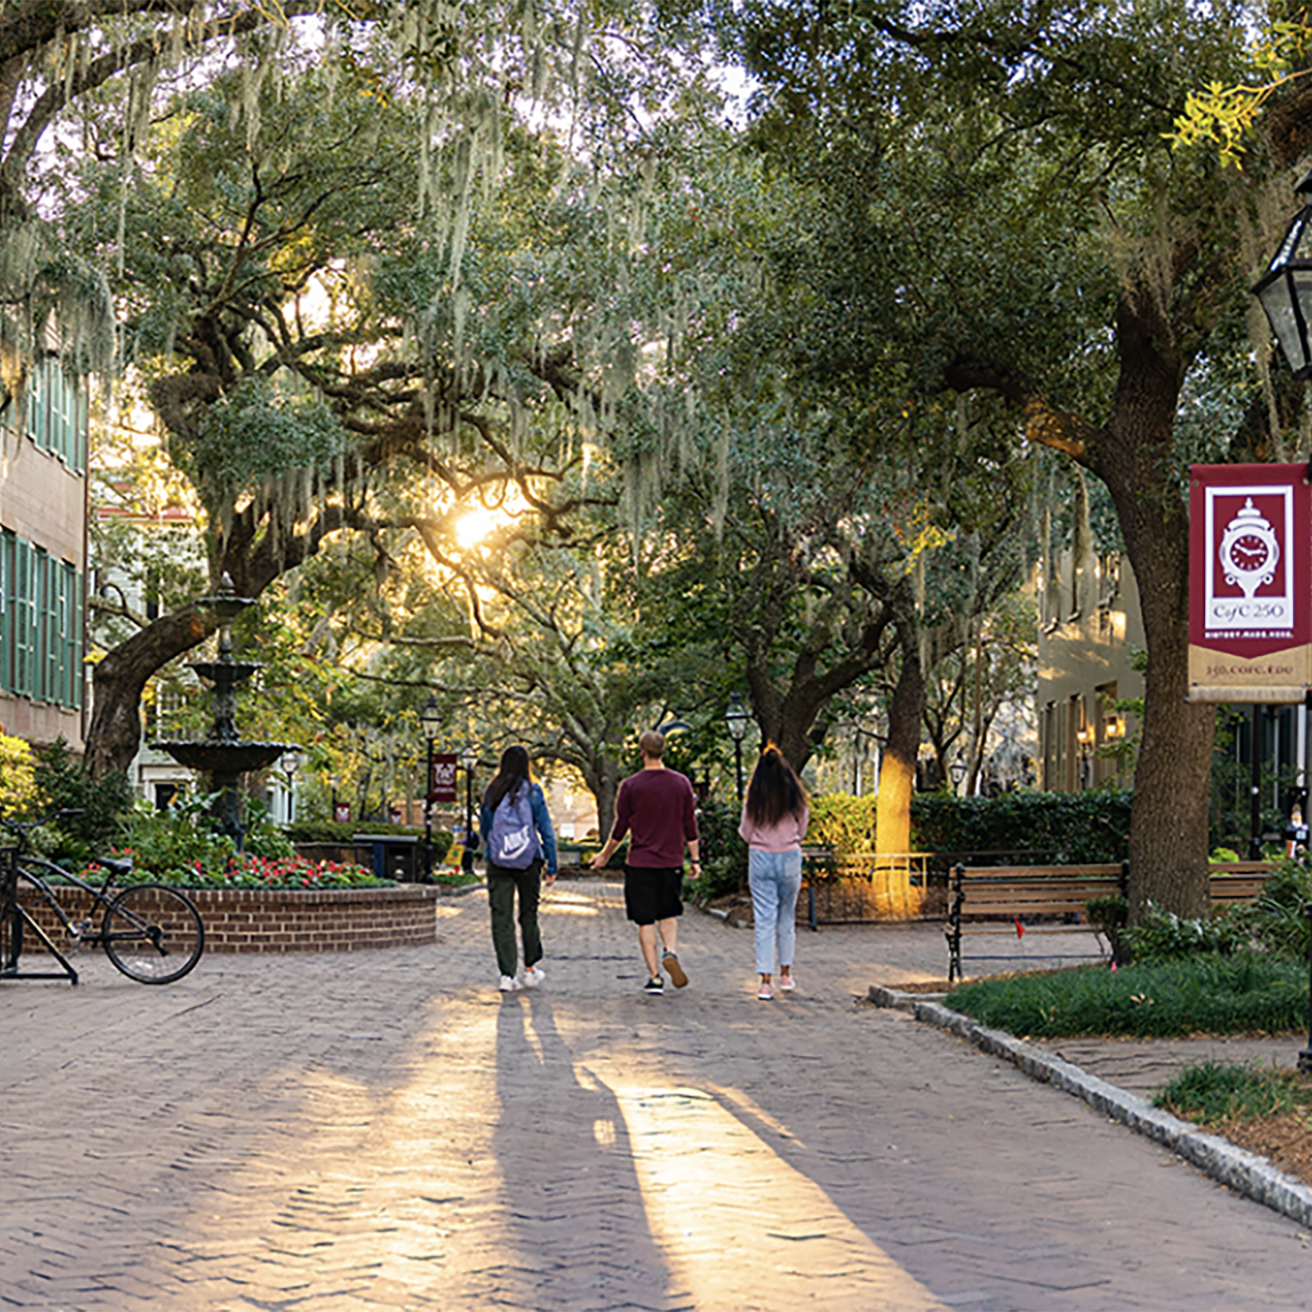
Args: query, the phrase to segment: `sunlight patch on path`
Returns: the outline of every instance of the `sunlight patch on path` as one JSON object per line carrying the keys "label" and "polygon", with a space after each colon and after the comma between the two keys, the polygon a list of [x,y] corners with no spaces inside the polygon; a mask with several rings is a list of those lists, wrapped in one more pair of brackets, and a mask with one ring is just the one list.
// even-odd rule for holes
{"label": "sunlight patch on path", "polygon": [[771,1147],[708,1093],[697,1089],[637,1085],[594,1068],[593,1074],[610,1088],[624,1115],[651,1228],[681,1284],[689,1290],[698,1312],[729,1312],[811,1305],[833,1312],[922,1312],[946,1307],[852,1223],[816,1184],[782,1160]]}

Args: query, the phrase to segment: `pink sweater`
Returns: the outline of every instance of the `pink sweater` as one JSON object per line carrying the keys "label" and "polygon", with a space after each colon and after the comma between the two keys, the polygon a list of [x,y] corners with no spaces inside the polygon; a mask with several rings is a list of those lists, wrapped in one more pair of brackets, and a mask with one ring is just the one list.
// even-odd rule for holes
{"label": "pink sweater", "polygon": [[804,805],[799,812],[787,814],[778,824],[770,826],[761,825],[749,820],[745,803],[738,832],[750,847],[773,853],[781,853],[799,849],[807,831],[810,810]]}

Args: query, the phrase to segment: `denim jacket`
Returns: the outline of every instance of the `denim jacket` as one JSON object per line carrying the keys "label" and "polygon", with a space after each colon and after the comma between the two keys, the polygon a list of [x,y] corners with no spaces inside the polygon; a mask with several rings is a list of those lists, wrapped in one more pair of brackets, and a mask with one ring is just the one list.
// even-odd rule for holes
{"label": "denim jacket", "polygon": [[[530,789],[530,807],[536,833],[537,850],[536,857],[545,859],[547,877],[555,877],[558,869],[558,858],[556,838],[543,791],[539,784],[532,783]],[[480,834],[485,846],[492,827],[493,811],[483,802],[480,807]]]}

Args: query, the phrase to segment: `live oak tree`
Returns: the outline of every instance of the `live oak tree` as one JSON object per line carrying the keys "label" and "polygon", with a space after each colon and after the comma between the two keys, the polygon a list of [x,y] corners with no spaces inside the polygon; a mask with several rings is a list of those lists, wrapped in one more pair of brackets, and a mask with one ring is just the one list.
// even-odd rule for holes
{"label": "live oak tree", "polygon": [[817,286],[809,309],[813,329],[844,319],[838,357],[814,372],[859,398],[861,374],[899,368],[925,401],[953,392],[1000,400],[1016,418],[1018,439],[1062,453],[1104,482],[1139,586],[1148,653],[1145,712],[1130,839],[1132,916],[1140,916],[1148,902],[1188,915],[1206,911],[1207,785],[1214,717],[1211,707],[1187,704],[1187,515],[1176,419],[1190,378],[1223,372],[1250,350],[1260,366],[1238,390],[1249,430],[1212,434],[1211,458],[1224,458],[1232,439],[1290,454],[1302,444],[1281,429],[1277,391],[1262,393],[1269,343],[1252,325],[1246,287],[1279,234],[1294,165],[1309,142],[1304,90],[1271,101],[1244,169],[1224,168],[1207,149],[1173,150],[1167,139],[1191,89],[1241,72],[1251,15],[1244,7],[1101,5],[1024,11],[996,4],[931,18],[914,6],[866,0],[844,7],[762,3],[746,6],[748,49],[772,100],[760,123],[764,140],[860,138],[874,163],[863,223],[846,252],[845,292],[834,280]]}
{"label": "live oak tree", "polygon": [[[270,581],[316,554],[334,534],[354,530],[376,542],[379,578],[391,568],[381,535],[396,507],[380,514],[379,490],[400,476],[446,520],[471,499],[513,486],[549,533],[563,532],[572,505],[549,490],[584,453],[583,433],[596,431],[633,365],[621,313],[578,314],[562,267],[570,233],[553,230],[550,245],[492,270],[470,240],[508,171],[539,199],[554,186],[576,199],[625,140],[613,123],[639,111],[659,117],[662,97],[697,84],[691,62],[676,85],[638,58],[647,34],[614,5],[597,33],[574,8],[477,7],[464,17],[449,5],[368,5],[300,47],[285,19],[303,12],[342,16],[334,7],[69,6],[63,25],[12,25],[8,109],[46,98],[52,112],[23,120],[9,136],[10,219],[31,226],[37,189],[43,213],[56,213],[59,253],[113,278],[124,359],[143,375],[174,463],[192,479],[205,511],[212,580],[228,575],[239,593],[257,597]],[[147,625],[99,662],[87,760],[94,774],[123,767],[137,747],[141,688],[157,669],[204,638],[213,617],[187,605]],[[80,170],[65,155],[36,159],[34,140],[76,101]],[[562,165],[561,133],[588,144],[589,179]],[[634,232],[633,205],[624,197],[598,215],[601,228]],[[111,94],[110,73],[149,64],[126,99]],[[228,30],[251,38],[189,62],[184,58]],[[76,51],[103,47],[113,58],[85,76]],[[63,324],[68,358],[81,358],[76,323]],[[13,377],[21,393],[22,351],[15,349]],[[527,131],[519,118],[560,118]],[[538,219],[566,222],[564,207]],[[156,81],[162,63],[177,82]],[[1,235],[17,251],[12,223]]]}

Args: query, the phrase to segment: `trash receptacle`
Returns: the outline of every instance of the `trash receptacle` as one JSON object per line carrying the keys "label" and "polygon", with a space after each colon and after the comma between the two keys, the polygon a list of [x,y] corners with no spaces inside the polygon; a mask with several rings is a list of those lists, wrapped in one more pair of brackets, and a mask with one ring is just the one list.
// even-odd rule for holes
{"label": "trash receptacle", "polygon": [[[402,882],[418,882],[421,874],[419,857],[420,839],[414,835],[355,834],[353,839],[361,856],[361,864],[369,864],[377,877]],[[367,862],[362,855],[368,851]]]}

